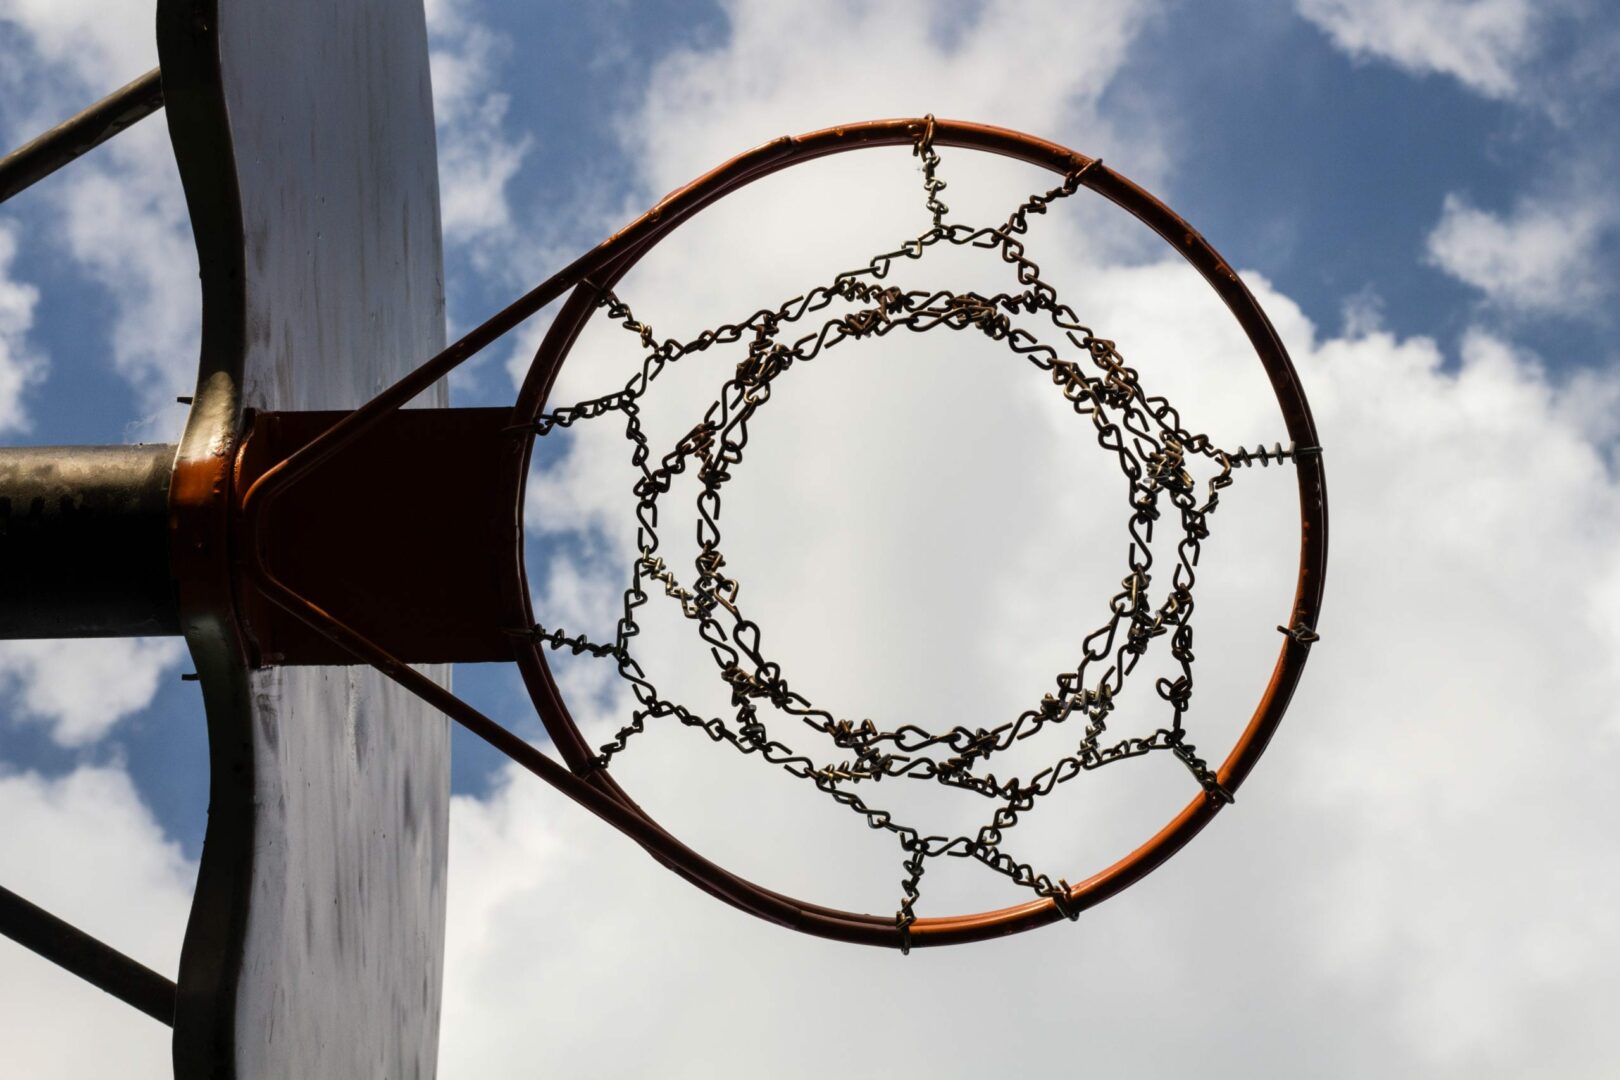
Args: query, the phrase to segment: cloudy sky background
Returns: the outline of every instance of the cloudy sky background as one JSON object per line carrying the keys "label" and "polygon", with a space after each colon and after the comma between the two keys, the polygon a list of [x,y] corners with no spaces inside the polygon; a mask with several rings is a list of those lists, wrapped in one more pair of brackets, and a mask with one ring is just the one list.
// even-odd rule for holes
{"label": "cloudy sky background", "polygon": [[[1162,195],[1238,267],[1279,328],[1313,402],[1327,455],[1334,537],[1322,637],[1288,721],[1234,807],[1170,865],[1079,921],[1003,942],[901,957],[797,937],[733,913],[657,869],[629,843],[464,739],[456,743],[442,1075],[970,1076],[1085,1064],[1114,1075],[1615,1076],[1620,1055],[1608,1033],[1620,996],[1620,784],[1620,574],[1615,313],[1620,23],[1595,0],[1176,3],[796,3],[528,5],[440,0],[430,4],[452,331],[469,326],[680,183],[765,138],[859,119],[932,113],[1020,127],[1096,156]],[[1123,572],[1117,481],[1046,385],[983,342],[856,343],[787,378],[727,499],[727,553],[795,685],[844,714],[937,722],[1002,716],[1042,692]],[[181,646],[163,641],[9,645],[0,651],[0,880],[165,973],[175,971],[206,813],[206,745]],[[196,370],[195,257],[163,125],[148,122],[0,210],[0,436],[22,444],[172,439]],[[661,334],[684,335],[794,293],[924,227],[915,162],[900,152],[856,156],[762,186],[673,238],[620,291]],[[1283,435],[1230,319],[1162,245],[1092,199],[1037,222],[1030,250],[1063,294],[1188,416],[1229,446]],[[624,760],[626,785],[709,854],[809,899],[891,911],[898,873],[893,848],[779,778],[732,767],[700,739],[655,732]],[[1243,475],[1215,517],[1202,587],[1196,740],[1219,758],[1253,705],[1289,597],[1289,475]],[[586,430],[542,448],[530,507],[532,580],[542,618],[606,636],[629,537],[623,442],[613,432]],[[0,143],[13,144],[154,65],[150,6],[0,0]],[[168,1075],[167,1031],[16,948],[0,945],[0,1027],[21,1076]],[[1075,784],[1019,842],[1072,881],[1126,849],[1191,794],[1172,763],[1140,762]],[[1044,178],[946,151],[947,201],[960,220],[993,221]],[[459,403],[506,401],[541,327],[526,328],[457,378]],[[666,443],[689,424],[729,365],[719,357],[672,377],[647,424]],[[559,394],[605,389],[633,357],[621,332],[593,327]],[[593,738],[623,716],[623,695],[600,665],[572,664],[561,675]],[[942,868],[925,882],[924,914],[1019,900],[996,882]],[[667,681],[697,703],[713,699],[690,643],[654,628]],[[509,676],[466,670],[456,676],[488,708],[539,738]],[[907,282],[996,284],[994,272],[947,260],[917,267]],[[964,828],[957,806],[922,800],[914,807]]]}

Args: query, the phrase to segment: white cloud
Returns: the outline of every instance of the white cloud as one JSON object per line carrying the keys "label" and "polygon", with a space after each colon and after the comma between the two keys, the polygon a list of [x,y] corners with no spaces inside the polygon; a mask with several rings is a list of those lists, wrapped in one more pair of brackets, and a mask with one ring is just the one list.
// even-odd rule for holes
{"label": "white cloud", "polygon": [[[1615,1001],[1615,976],[1593,960],[1620,945],[1620,929],[1602,915],[1620,891],[1620,863],[1586,855],[1620,805],[1602,776],[1620,757],[1609,701],[1616,681],[1614,624],[1577,601],[1616,572],[1615,556],[1594,539],[1616,523],[1620,491],[1591,432],[1570,421],[1574,387],[1556,388],[1508,344],[1477,331],[1466,336],[1459,372],[1443,375],[1438,351],[1423,342],[1398,343],[1386,335],[1323,344],[1323,428],[1345,432],[1335,455],[1335,594],[1344,598],[1342,648],[1328,655],[1328,692],[1345,695],[1309,751],[1319,788],[1300,793],[1334,818],[1314,887],[1328,924],[1321,951],[1371,997],[1395,993],[1403,1035],[1437,1061],[1506,1075],[1536,1069],[1537,1056],[1599,1001]],[[1606,1051],[1592,1045],[1567,1059],[1601,1073]],[[1542,889],[1540,882],[1580,879],[1576,889]],[[1540,749],[1549,736],[1571,752],[1549,754]],[[1377,670],[1376,689],[1361,678]]]}
{"label": "white cloud", "polygon": [[495,90],[500,63],[511,45],[506,38],[472,16],[472,0],[435,0],[427,5],[431,69],[439,146],[442,220],[447,242],[452,245],[496,241],[512,220],[507,185],[521,165],[531,145],[530,138],[509,136],[504,125],[510,97]]}
{"label": "white cloud", "polygon": [[647,193],[655,196],[766,139],[861,120],[934,114],[1039,132],[1089,153],[1114,158],[1134,176],[1148,178],[1162,167],[1162,152],[1152,131],[1118,130],[1097,107],[1098,100],[1127,59],[1130,46],[1145,24],[1162,9],[1157,3],[1034,3],[996,0],[974,5],[925,3],[919,0],[882,4],[843,0],[811,5],[735,1],[726,5],[731,33],[723,47],[677,50],[660,60],[641,110],[625,123],[626,141],[644,170]]}
{"label": "white cloud", "polygon": [[[12,824],[0,834],[0,883],[169,978],[175,977],[196,869],[163,834],[122,769],[84,767],[55,780],[32,773],[0,773],[0,819]],[[85,1076],[171,1077],[170,1030],[9,941],[0,939],[0,1014],[5,1017],[7,1073],[43,1080],[75,1080]]]}
{"label": "white cloud", "polygon": [[36,288],[11,276],[11,265],[17,250],[16,230],[8,221],[0,220],[0,433],[27,431],[31,425],[24,399],[25,393],[44,376],[45,360],[27,340],[39,294]]}
{"label": "white cloud", "polygon": [[[93,366],[98,354],[110,356],[112,368],[134,388],[141,415],[131,427],[130,437],[173,438],[185,416],[174,404],[175,395],[188,392],[195,379],[200,303],[189,220],[162,117],[135,126],[26,194],[30,214],[40,214],[33,234],[66,250],[87,279],[109,295],[114,311],[103,345],[71,359],[87,367],[74,370],[59,355],[53,378],[89,382],[101,374]],[[28,93],[11,95],[3,117],[15,142],[73,114],[157,64],[152,6],[111,1],[68,5],[29,0],[5,0],[0,15],[11,32],[0,47],[0,66],[28,80]]]}
{"label": "white cloud", "polygon": [[1298,13],[1325,31],[1336,46],[1355,59],[1383,59],[1415,75],[1440,74],[1452,76],[1479,94],[1508,100],[1521,94],[1523,68],[1535,54],[1538,44],[1538,5],[1528,0],[1295,0]]}
{"label": "white cloud", "polygon": [[189,393],[195,382],[201,312],[196,270],[196,256],[183,196],[164,126],[147,122],[120,135],[97,161],[84,160],[62,175],[49,194],[55,205],[65,245],[89,280],[102,287],[114,302],[114,317],[106,329],[113,369],[134,388],[141,415],[132,436],[174,438],[186,414],[174,404],[176,395]]}
{"label": "white cloud", "polygon": [[1523,200],[1506,216],[1479,209],[1453,193],[1444,200],[1441,218],[1427,239],[1428,260],[1455,278],[1480,290],[1490,301],[1507,309],[1533,313],[1578,314],[1602,311],[1612,291],[1612,274],[1598,252],[1599,242],[1613,221],[1604,203],[1594,199]]}
{"label": "white cloud", "polygon": [[1505,213],[1481,209],[1460,193],[1447,194],[1439,221],[1427,240],[1428,261],[1480,291],[1502,309],[1537,314],[1605,314],[1614,286],[1614,260],[1609,249],[1616,218],[1612,187],[1612,141],[1608,118],[1613,112],[1612,56],[1618,40],[1600,5],[1526,0],[1294,0],[1299,13],[1326,32],[1336,47],[1357,60],[1384,60],[1411,73],[1450,75],[1478,94],[1524,107],[1498,136],[1518,145],[1514,157],[1530,156],[1546,166],[1522,174],[1533,180]]}
{"label": "white cloud", "polygon": [[[108,93],[157,65],[154,27],[154,5],[113,0],[89,0],[83,3],[63,4],[48,0],[0,0],[0,21],[10,24],[11,31],[26,39],[28,49],[37,61],[55,68],[54,78],[79,84],[73,89],[101,87],[100,94]],[[37,101],[28,103],[35,109],[50,110],[63,103],[59,100]]]}
{"label": "white cloud", "polygon": [[186,653],[179,638],[132,638],[128,639],[45,640],[0,642],[0,693],[9,699],[15,720],[47,724],[54,742],[66,747],[86,746],[106,736],[118,721],[150,705],[161,679],[169,676]]}

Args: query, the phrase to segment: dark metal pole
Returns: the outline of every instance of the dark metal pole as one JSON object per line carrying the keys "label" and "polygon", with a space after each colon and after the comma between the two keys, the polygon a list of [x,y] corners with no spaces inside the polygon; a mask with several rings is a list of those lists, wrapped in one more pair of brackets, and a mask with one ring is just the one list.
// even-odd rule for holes
{"label": "dark metal pole", "polygon": [[172,445],[149,444],[129,446],[0,448],[0,639],[111,637],[179,634],[180,626],[176,589],[172,577],[168,523],[168,490],[177,448]]}
{"label": "dark metal pole", "polygon": [[164,1024],[173,1026],[176,988],[173,982],[8,890],[0,886],[0,933]]}
{"label": "dark metal pole", "polygon": [[109,96],[0,159],[0,203],[54,172],[162,107],[163,95],[159,69],[154,69]]}

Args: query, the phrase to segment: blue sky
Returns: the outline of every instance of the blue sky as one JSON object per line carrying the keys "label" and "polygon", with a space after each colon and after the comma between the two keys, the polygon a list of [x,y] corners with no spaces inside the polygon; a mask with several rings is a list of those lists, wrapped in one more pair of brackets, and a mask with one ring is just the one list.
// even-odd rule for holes
{"label": "blue sky", "polygon": [[[1615,1075],[1620,1059],[1601,1031],[1620,1000],[1620,863],[1612,849],[1620,646],[1615,325],[1620,21],[1597,0],[1252,0],[1248,2],[552,4],[433,0],[432,31],[452,333],[470,326],[702,168],[776,135],[852,120],[929,112],[1019,127],[1102,158],[1176,207],[1246,276],[1293,352],[1327,445],[1335,541],[1323,646],[1250,796],[1159,875],[1080,922],[954,956],[898,959],[784,936],[708,903],[464,738],[455,743],[451,915],[442,1073],[514,1076],[567,1067],[582,1075],[811,1075],[805,1033],[826,1032],[843,1076],[892,1076],[909,1059],[940,1077],[984,1072],[1006,1046],[1022,1071],[1073,1063],[1077,1044],[1117,1075],[1169,1075],[1197,1063],[1219,1075]],[[0,882],[80,906],[80,918],[160,970],[173,971],[207,807],[206,756],[199,703],[180,647],[157,642],[0,649],[0,819],[27,823],[0,834]],[[0,207],[0,438],[35,444],[173,439],[196,365],[195,261],[161,123],[149,121],[59,180]],[[840,532],[838,507],[798,518],[800,493],[832,491],[823,472],[882,452],[869,417],[887,421],[909,391],[883,382],[882,409],[837,414],[848,435],[819,462],[781,446],[751,536],[776,546],[758,589],[790,616],[849,619],[928,647],[848,654],[795,630],[813,671],[845,669],[853,692],[901,702],[883,672],[926,672],[977,627],[1026,625],[1053,584],[1030,575],[1043,534],[1081,525],[1047,500],[1016,551],[961,594],[980,606],[850,614],[863,587],[914,557],[880,539],[912,536],[881,475],[853,494],[865,525]],[[1156,361],[1217,428],[1268,435],[1239,378],[1183,370],[1230,333],[1164,253],[1092,209],[1053,223],[1051,255],[1148,378]],[[0,0],[0,141],[11,145],[154,64],[149,8]],[[602,625],[626,539],[614,444],[580,437],[546,457],[530,519],[537,607],[567,624]],[[819,235],[780,216],[723,220],[634,282],[653,323],[698,327],[752,295],[727,272],[787,282],[822,256]],[[819,889],[840,864],[798,855],[839,849],[798,804],[742,780],[729,799],[687,792],[676,780],[705,760],[671,748],[668,767],[633,773],[656,804],[771,875]],[[940,429],[900,418],[893,447],[931,446],[975,492],[1006,484],[1005,510],[956,521],[931,574],[985,566],[1021,512],[1008,427],[953,428],[972,456],[927,443]],[[88,1075],[105,1059],[163,1076],[161,1038],[46,975],[20,950],[0,950],[0,1012],[61,1004],[131,1056],[86,1056],[29,1075]],[[458,404],[509,401],[522,344],[500,344],[453,384]],[[791,559],[808,551],[849,567],[850,601],[799,594]],[[589,664],[563,674],[593,724],[613,724],[623,692]],[[509,673],[458,671],[459,686],[504,716],[524,709]],[[997,175],[947,155],[943,167],[968,207]],[[989,641],[962,662],[990,682],[1023,669]],[[938,1033],[989,1013],[984,1046],[946,1048]],[[512,1033],[542,1013],[566,1021],[520,1052]],[[97,904],[87,881],[129,880],[127,905]],[[679,913],[679,927],[638,919],[635,895]],[[1235,598],[1230,664],[1251,658]],[[830,216],[889,226],[874,207],[832,207]],[[607,1034],[645,1009],[636,1046]],[[761,820],[736,837],[725,823],[740,804]],[[1265,518],[1232,527],[1263,553]],[[948,709],[979,692],[951,684],[934,705]]]}

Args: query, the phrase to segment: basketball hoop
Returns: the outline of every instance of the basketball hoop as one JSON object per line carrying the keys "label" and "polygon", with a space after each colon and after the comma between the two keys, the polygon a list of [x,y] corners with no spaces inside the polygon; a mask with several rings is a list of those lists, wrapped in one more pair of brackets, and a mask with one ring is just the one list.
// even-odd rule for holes
{"label": "basketball hoop", "polygon": [[[737,157],[683,188],[355,412],[258,416],[236,461],[181,460],[175,482],[182,531],[225,510],[239,539],[198,556],[182,576],[183,602],[232,609],[244,630],[243,647],[258,664],[332,662],[334,655],[373,666],[638,842],[662,863],[709,893],[762,918],[821,937],[902,948],[970,942],[1073,917],[1140,879],[1191,840],[1235,794],[1278,727],[1316,637],[1327,550],[1325,483],[1317,435],[1297,376],[1270,322],[1234,270],[1174,211],[1097,160],[1010,130],[931,118],[855,124],[771,142]],[[1085,641],[1082,660],[1039,705],[997,728],[883,731],[823,712],[792,690],[737,602],[737,582],[726,574],[715,515],[748,422],[782,374],[838,343],[899,330],[979,332],[1036,366],[1095,432],[1131,482],[1132,555],[1104,627]],[[931,230],[794,300],[685,342],[657,341],[613,288],[656,245],[708,205],[758,179],[827,155],[880,146],[910,146],[921,157]],[[1227,304],[1265,370],[1285,421],[1289,447],[1225,450],[1185,428],[1168,400],[1150,395],[1110,341],[1094,335],[1044,280],[1023,246],[1029,216],[1084,187],[1126,210],[1169,242]],[[842,911],[784,896],[711,863],[663,829],[612,779],[610,761],[649,720],[671,719],[785,769],[900,839],[903,870],[899,911],[891,916]],[[1299,573],[1275,668],[1249,722],[1223,762],[1205,763],[1180,724],[1192,686],[1193,565],[1219,495],[1239,468],[1292,463],[1300,497]],[[547,432],[611,413],[625,416],[641,478],[637,485],[640,543],[616,641],[596,643],[534,619],[523,560],[522,503],[533,442]],[[449,459],[410,461],[464,479],[494,504],[488,529],[440,529],[433,550],[439,567],[487,562],[487,544],[501,553],[495,577],[416,602],[396,584],[405,577],[376,525],[366,559],[298,569],[280,541],[335,504],[330,488],[361,467],[382,505],[392,497],[384,466],[422,444],[458,448]],[[1179,758],[1198,784],[1194,798],[1134,852],[1075,884],[1037,872],[1000,849],[1000,837],[1052,787],[1109,762],[1160,750]],[[709,642],[738,713],[734,722],[702,716],[659,694],[632,653],[636,609],[663,592]],[[543,307],[564,300],[510,410],[400,410],[412,398]],[[750,350],[705,417],[659,463],[635,420],[637,399],[668,364],[712,346],[748,340]],[[994,153],[1052,170],[1060,185],[1028,198],[1002,226],[979,228],[949,222],[937,169],[942,146]],[[513,658],[562,761],[548,757],[409,665],[424,660],[506,658]],[[558,648],[615,660],[637,699],[637,714],[608,747],[590,747],[571,715],[544,654]],[[975,836],[926,835],[861,799],[860,784],[889,775],[928,780],[990,796],[999,807]],[[622,391],[559,408],[548,401],[559,371],[589,319],[600,310],[633,333],[646,357],[642,369]],[[1037,894],[1018,906],[953,917],[920,917],[913,911],[928,858],[973,858]],[[889,271],[939,245],[987,249],[1012,269],[1017,289],[995,295],[905,290],[889,282]],[[1156,685],[1173,718],[1149,738],[1106,741],[1111,700],[1136,662],[1162,636],[1182,674]],[[1032,730],[1075,717],[1087,728],[1078,748],[1024,786],[1000,787],[974,767]],[[689,465],[700,478],[697,575],[685,583],[658,556],[657,501]],[[1164,600],[1150,604],[1150,556],[1135,527],[1158,516],[1161,501],[1171,504],[1184,537]],[[776,708],[816,729],[850,760],[828,766],[771,738],[756,718],[762,705]],[[350,600],[335,606],[318,584],[358,573]],[[1056,339],[1046,341],[1012,320],[1018,314],[1044,317]],[[468,629],[453,643],[422,636],[452,623]],[[1194,457],[1214,472],[1200,492],[1187,466]],[[842,311],[816,327],[803,320],[827,309]]]}

